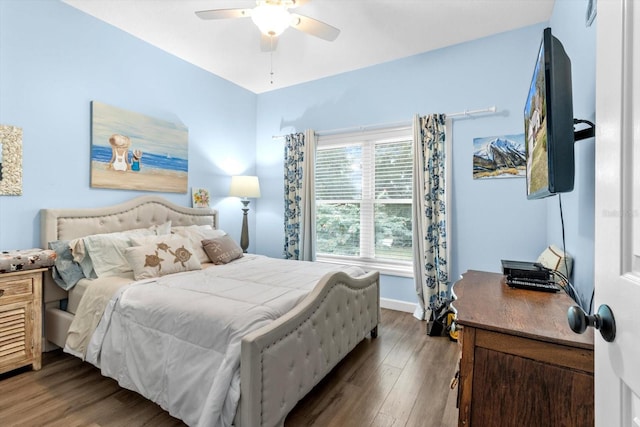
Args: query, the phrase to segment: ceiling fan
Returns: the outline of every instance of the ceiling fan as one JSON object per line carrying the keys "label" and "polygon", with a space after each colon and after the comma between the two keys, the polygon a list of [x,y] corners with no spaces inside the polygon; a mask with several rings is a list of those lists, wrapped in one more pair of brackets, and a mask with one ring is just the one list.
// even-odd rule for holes
{"label": "ceiling fan", "polygon": [[278,36],[289,27],[328,41],[333,41],[338,37],[340,30],[324,22],[302,15],[288,11],[306,3],[311,0],[256,0],[257,6],[250,9],[219,9],[199,11],[194,13],[203,20],[244,18],[251,17],[262,33],[261,49],[267,52],[275,50]]}

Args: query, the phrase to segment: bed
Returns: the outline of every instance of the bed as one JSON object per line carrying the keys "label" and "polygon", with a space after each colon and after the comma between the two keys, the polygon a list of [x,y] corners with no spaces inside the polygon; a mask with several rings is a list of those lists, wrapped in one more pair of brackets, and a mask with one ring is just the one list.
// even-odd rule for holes
{"label": "bed", "polygon": [[[116,286],[102,317],[117,311],[119,294],[136,295],[131,289],[147,292],[172,276],[189,288],[200,281],[214,287],[219,286],[210,275],[226,274],[224,268],[235,268],[235,274],[241,271],[256,272],[258,262],[274,263],[281,270],[280,262],[293,263],[320,278],[301,293],[294,283],[289,283],[287,309],[284,314],[240,328],[238,380],[239,400],[230,404],[234,415],[221,421],[205,415],[184,421],[191,425],[210,425],[263,426],[282,426],[287,413],[345,356],[368,335],[375,339],[380,316],[379,299],[379,277],[377,271],[357,275],[350,268],[315,271],[315,263],[267,259],[253,255],[246,255],[221,267],[217,266],[164,276],[153,280],[154,287],[140,280],[122,287]],[[210,209],[180,207],[158,196],[142,196],[115,206],[85,209],[42,209],[41,214],[41,239],[43,247],[54,241],[65,241],[98,234],[161,226],[170,222],[172,227],[207,226],[218,229],[217,211]],[[44,293],[45,313],[44,327],[46,343],[45,348],[65,347],[70,329],[77,321],[75,313],[89,297],[84,293],[93,286],[76,286],[68,292],[57,285],[51,277],[46,277]],[[136,382],[122,384],[121,378],[105,372],[105,366],[116,364],[106,361],[107,355],[96,356],[102,342],[112,342],[121,332],[105,332],[115,320],[101,321],[88,339],[86,359],[102,367],[103,374],[117,378],[122,386],[139,392],[184,420],[182,415],[156,395],[149,396],[136,388]],[[135,353],[148,351],[140,346],[126,346],[122,351],[133,352],[122,360],[140,357],[142,361],[149,356]],[[171,306],[173,318],[181,318],[183,314]],[[189,396],[185,394],[180,403],[190,407]],[[272,272],[253,276],[270,277],[274,283]],[[120,350],[121,340],[112,346]],[[219,298],[208,294],[205,298]],[[283,283],[294,280],[284,278]]]}

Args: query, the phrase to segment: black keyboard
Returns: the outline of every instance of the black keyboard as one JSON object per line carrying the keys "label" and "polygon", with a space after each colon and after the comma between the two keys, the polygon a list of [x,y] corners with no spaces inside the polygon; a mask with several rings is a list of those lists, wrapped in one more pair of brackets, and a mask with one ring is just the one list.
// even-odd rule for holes
{"label": "black keyboard", "polygon": [[556,292],[560,291],[560,287],[552,280],[530,279],[526,279],[507,277],[506,282],[508,286],[515,288],[531,290],[547,292]]}

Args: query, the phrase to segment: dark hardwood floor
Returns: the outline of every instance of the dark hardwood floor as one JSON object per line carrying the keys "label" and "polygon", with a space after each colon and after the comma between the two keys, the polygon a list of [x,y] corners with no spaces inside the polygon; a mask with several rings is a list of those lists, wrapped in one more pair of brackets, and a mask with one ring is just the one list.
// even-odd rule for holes
{"label": "dark hardwood floor", "polygon": [[[447,338],[425,336],[425,323],[416,320],[409,314],[383,309],[378,339],[363,341],[319,384],[294,408],[285,421],[285,427],[319,426],[387,426],[457,426],[456,392],[449,389],[450,381],[456,371],[459,355],[458,345]],[[0,426],[184,426],[182,422],[172,417],[157,405],[133,392],[120,388],[115,381],[101,376],[98,369],[60,351],[43,354],[43,368],[39,371],[24,369],[0,375]]]}

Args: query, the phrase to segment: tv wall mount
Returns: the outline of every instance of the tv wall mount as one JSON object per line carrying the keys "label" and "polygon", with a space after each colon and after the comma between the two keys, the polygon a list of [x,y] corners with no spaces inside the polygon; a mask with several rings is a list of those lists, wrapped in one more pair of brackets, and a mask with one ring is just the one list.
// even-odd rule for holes
{"label": "tv wall mount", "polygon": [[595,124],[587,120],[579,119],[574,118],[573,121],[574,125],[581,124],[587,124],[589,127],[580,130],[574,131],[574,142],[576,142],[584,139],[591,138],[595,136]]}

